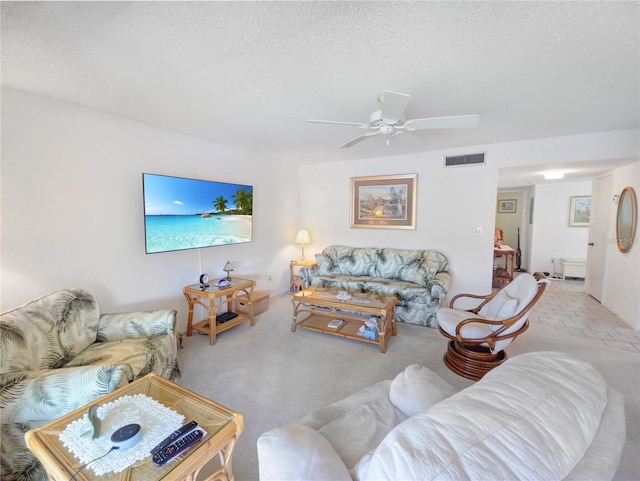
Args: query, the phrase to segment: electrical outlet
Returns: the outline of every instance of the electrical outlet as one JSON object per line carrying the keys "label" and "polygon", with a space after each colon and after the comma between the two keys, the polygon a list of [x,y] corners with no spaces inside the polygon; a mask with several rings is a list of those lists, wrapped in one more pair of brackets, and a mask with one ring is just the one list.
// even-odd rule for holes
{"label": "electrical outlet", "polygon": [[477,227],[474,231],[474,236],[483,236],[483,228],[481,227]]}

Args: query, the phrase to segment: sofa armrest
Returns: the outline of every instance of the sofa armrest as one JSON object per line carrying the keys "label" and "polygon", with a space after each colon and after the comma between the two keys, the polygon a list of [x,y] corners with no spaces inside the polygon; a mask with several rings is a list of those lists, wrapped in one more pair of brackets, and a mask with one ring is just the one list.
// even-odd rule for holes
{"label": "sofa armrest", "polygon": [[431,295],[432,299],[439,299],[439,304],[442,308],[444,305],[444,300],[448,291],[450,290],[452,283],[452,274],[448,271],[442,271],[435,274],[431,280],[429,286],[431,291]]}
{"label": "sofa armrest", "polygon": [[264,481],[353,481],[346,467],[327,439],[322,436],[319,432],[307,426],[292,424],[276,428],[261,435],[257,442],[257,446],[259,462],[259,480]]}
{"label": "sofa armrest", "polygon": [[25,423],[37,421],[45,422],[57,418],[106,394],[127,383],[129,366],[125,364],[113,364],[111,365],[70,367],[35,371],[16,371],[0,374],[2,389],[0,404],[2,408],[2,423]]}
{"label": "sofa armrest", "polygon": [[607,393],[608,401],[598,430],[592,442],[589,446],[583,457],[562,481],[579,481],[587,479],[596,479],[609,480],[613,479],[619,466],[621,457],[624,450],[626,439],[626,420],[623,395],[613,387],[607,386]]}
{"label": "sofa armrest", "polygon": [[306,267],[301,267],[299,270],[299,276],[303,281],[304,286],[307,287],[311,285],[312,278],[316,275],[318,269],[317,264],[312,266]]}
{"label": "sofa armrest", "polygon": [[176,336],[176,310],[156,310],[152,311],[146,311],[112,314],[104,314],[100,316],[98,327],[97,340],[100,342],[121,340],[134,338],[149,337],[162,334]]}

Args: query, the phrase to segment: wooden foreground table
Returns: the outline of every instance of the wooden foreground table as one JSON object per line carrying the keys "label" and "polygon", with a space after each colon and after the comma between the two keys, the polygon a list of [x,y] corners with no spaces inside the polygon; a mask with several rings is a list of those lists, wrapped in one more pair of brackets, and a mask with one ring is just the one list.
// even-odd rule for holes
{"label": "wooden foreground table", "polygon": [[[217,455],[218,465],[214,473],[205,479],[210,480],[232,481],[232,453],[236,442],[245,425],[243,415],[234,412],[155,374],[152,373],[99,399],[95,403],[102,405],[125,395],[144,394],[171,409],[185,416],[185,423],[194,419],[207,433],[206,437],[200,442],[175,459],[161,467],[154,467],[150,456],[119,473],[114,473],[98,476],[87,466],[73,478],[77,480],[126,481],[185,480],[194,481],[202,468]],[[82,465],[60,442],[59,435],[71,422],[84,416],[90,404],[71,412],[66,415],[29,431],[25,435],[26,444],[43,466],[52,481],[69,481],[71,477]]]}

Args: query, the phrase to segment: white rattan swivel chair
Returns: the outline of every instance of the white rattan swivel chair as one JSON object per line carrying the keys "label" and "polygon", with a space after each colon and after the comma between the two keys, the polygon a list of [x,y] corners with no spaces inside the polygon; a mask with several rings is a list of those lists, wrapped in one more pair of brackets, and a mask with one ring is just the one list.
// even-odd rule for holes
{"label": "white rattan swivel chair", "polygon": [[[504,350],[514,339],[528,328],[528,314],[532,307],[540,298],[549,282],[542,273],[529,274],[524,272],[500,290],[486,296],[470,294],[460,294],[453,297],[448,308],[442,308],[437,311],[437,319],[440,332],[449,339],[448,348],[444,356],[444,362],[451,370],[464,377],[476,380],[482,378],[486,373],[506,360],[508,356]],[[475,308],[463,309],[453,308],[455,302],[464,298],[470,298],[480,303]]]}

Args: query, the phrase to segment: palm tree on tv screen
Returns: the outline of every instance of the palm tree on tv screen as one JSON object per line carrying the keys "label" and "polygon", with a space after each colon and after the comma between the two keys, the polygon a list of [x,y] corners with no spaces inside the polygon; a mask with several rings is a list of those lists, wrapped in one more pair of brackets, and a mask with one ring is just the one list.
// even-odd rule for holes
{"label": "palm tree on tv screen", "polygon": [[217,212],[223,212],[226,210],[228,201],[223,196],[219,196],[213,201],[214,207],[215,208]]}
{"label": "palm tree on tv screen", "polygon": [[252,191],[247,192],[244,188],[241,188],[232,196],[233,202],[236,207],[240,213],[245,214],[252,214]]}

